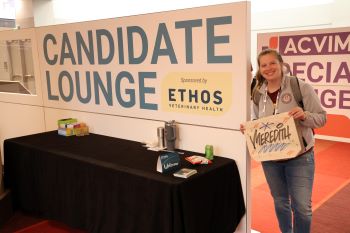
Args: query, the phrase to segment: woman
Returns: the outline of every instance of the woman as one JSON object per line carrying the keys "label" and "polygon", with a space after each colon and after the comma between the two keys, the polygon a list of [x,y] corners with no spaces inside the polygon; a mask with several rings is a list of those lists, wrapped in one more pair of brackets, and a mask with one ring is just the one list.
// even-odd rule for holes
{"label": "woman", "polygon": [[[273,198],[280,229],[284,233],[310,233],[312,213],[311,203],[312,189],[314,177],[314,145],[313,128],[322,127],[326,122],[326,113],[323,109],[317,96],[311,85],[299,80],[300,89],[302,96],[303,108],[299,107],[293,95],[289,76],[284,75],[283,68],[283,60],[280,54],[276,51],[271,49],[263,50],[257,57],[258,69],[256,76],[258,83],[252,94],[254,100],[254,95],[259,95],[261,97],[257,103],[253,103],[253,108],[252,117],[255,119],[284,112],[288,112],[295,119],[299,134],[304,142],[304,147],[301,153],[296,157],[291,159],[275,161],[265,161],[261,163]],[[242,123],[240,129],[243,134],[245,129]]]}

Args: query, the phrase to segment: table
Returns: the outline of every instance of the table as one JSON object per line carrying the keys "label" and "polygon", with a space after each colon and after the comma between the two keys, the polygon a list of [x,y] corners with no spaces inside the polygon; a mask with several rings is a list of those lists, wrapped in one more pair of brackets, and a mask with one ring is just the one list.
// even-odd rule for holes
{"label": "table", "polygon": [[[91,232],[110,233],[233,233],[245,212],[245,206],[239,174],[235,161],[227,158],[215,157],[213,164],[196,166],[198,173],[186,179],[175,177],[171,174],[163,174],[156,171],[157,158],[162,152],[146,150],[141,143],[96,134],[80,137],[74,136],[66,137],[57,135],[57,131],[52,131],[4,140],[4,175],[6,188],[10,188],[12,193],[14,208],[41,217],[63,222],[71,226]],[[185,156],[195,154],[184,150],[185,155],[181,155],[181,167],[194,167],[190,163],[184,160]]]}

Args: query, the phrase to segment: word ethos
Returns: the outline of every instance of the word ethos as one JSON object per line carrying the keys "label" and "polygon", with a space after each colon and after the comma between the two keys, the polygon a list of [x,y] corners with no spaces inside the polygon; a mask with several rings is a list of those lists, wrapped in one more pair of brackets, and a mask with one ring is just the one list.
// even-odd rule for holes
{"label": "word ethos", "polygon": [[[68,102],[75,98],[81,103],[85,104],[90,103],[100,104],[102,99],[110,106],[118,105],[125,108],[130,108],[139,104],[139,108],[143,109],[158,110],[158,104],[147,101],[151,95],[157,94],[155,86],[150,85],[151,81],[146,80],[158,79],[156,70],[149,70],[152,65],[163,64],[194,64],[197,58],[201,58],[204,50],[207,64],[223,64],[232,63],[233,57],[229,48],[230,42],[230,36],[227,32],[232,31],[232,16],[221,16],[212,18],[177,21],[169,25],[162,23],[156,24],[156,35],[152,30],[152,37],[149,32],[140,26],[116,27],[114,31],[103,29],[90,30],[82,32],[68,33],[67,32],[44,35],[42,43],[43,51],[43,56],[49,68],[45,71],[49,100],[63,101]],[[143,64],[143,68],[135,74],[127,70],[126,68]],[[193,47],[197,40],[205,41],[205,48]],[[116,69],[100,71],[102,66],[115,65]],[[85,67],[100,67],[95,70],[81,70]],[[59,72],[51,72],[58,67],[63,67]],[[174,101],[173,95],[169,94],[169,101]]]}

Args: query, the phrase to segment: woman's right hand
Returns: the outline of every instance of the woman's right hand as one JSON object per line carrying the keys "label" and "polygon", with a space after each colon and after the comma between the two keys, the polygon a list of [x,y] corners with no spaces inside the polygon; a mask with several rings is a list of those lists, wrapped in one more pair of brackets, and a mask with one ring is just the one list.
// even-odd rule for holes
{"label": "woman's right hand", "polygon": [[244,124],[240,124],[240,130],[243,135],[245,131],[245,125]]}

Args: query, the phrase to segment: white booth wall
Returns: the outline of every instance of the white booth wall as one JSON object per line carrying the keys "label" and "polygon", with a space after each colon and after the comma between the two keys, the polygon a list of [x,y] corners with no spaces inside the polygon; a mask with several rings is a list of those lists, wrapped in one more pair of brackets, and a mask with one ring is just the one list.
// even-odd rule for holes
{"label": "white booth wall", "polygon": [[[2,148],[4,139],[57,129],[57,120],[62,118],[73,117],[82,122],[86,122],[89,127],[91,132],[116,137],[142,142],[156,141],[157,136],[156,132],[157,127],[164,126],[164,121],[158,120],[151,120],[141,116],[135,116],[131,117],[102,113],[97,113],[89,111],[75,110],[68,110],[58,107],[47,107],[44,103],[42,91],[43,87],[41,82],[38,77],[36,80],[36,95],[31,97],[22,95],[5,93],[0,93],[0,107],[2,110],[0,117],[0,137]],[[198,125],[178,122],[178,148],[190,150],[197,152],[204,152],[204,148],[206,144],[213,144],[216,155],[230,158],[235,160],[239,169],[245,200],[248,206],[250,198],[249,195],[249,159],[247,159],[247,154],[244,137],[239,131],[239,125],[229,128]],[[76,1],[84,5],[84,11],[89,17],[81,19],[73,18],[56,18],[57,14],[56,9],[57,5],[66,2],[66,10],[74,11],[74,15],[77,15],[77,9],[80,5],[72,6],[72,4],[78,4],[71,1],[47,1],[35,0],[33,4],[35,27],[41,27],[51,25],[61,24],[105,18],[119,17],[132,15],[193,7],[195,5],[173,3],[169,9],[169,4],[166,8],[159,7],[152,10],[134,3],[132,9],[138,9],[138,11],[128,11],[129,7],[120,10],[114,2],[115,10],[112,14],[99,15],[101,17],[94,17],[94,12],[106,12],[105,10],[111,8],[111,1],[95,1],[95,3],[83,1]],[[242,90],[242,112],[238,115],[242,116],[242,121],[248,120],[249,112],[248,94],[242,86],[237,86],[237,90]],[[248,212],[243,218],[236,232],[241,233],[250,231],[250,212],[248,208]],[[161,5],[159,0],[154,6],[164,6],[164,1]],[[209,0],[207,4],[202,2],[196,6],[209,5]],[[35,69],[40,69],[39,64],[34,64]],[[247,54],[250,54],[250,47],[246,47]],[[91,4],[95,6],[88,9],[87,4]],[[242,78],[249,77],[248,71]],[[249,85],[248,78],[245,85]],[[33,51],[38,50],[33,47]]]}
{"label": "white booth wall", "polygon": [[[251,56],[254,69],[256,64],[257,38],[257,33],[264,33],[274,31],[288,31],[350,26],[350,13],[349,15],[350,2],[346,0],[286,0],[282,1],[274,0],[251,0]],[[41,26],[82,21],[89,20],[140,14],[163,11],[192,7],[234,2],[238,2],[235,0],[212,0],[190,1],[159,0],[141,1],[134,2],[131,6],[126,4],[113,8],[108,8],[110,0],[94,1],[85,1],[86,8],[85,13],[76,14],[75,7],[65,7],[70,0],[33,0],[35,18],[34,16],[35,26]],[[79,5],[83,1],[71,1],[71,4]],[[59,9],[54,9],[55,6],[59,6]],[[91,10],[96,8],[96,11]]]}
{"label": "white booth wall", "polygon": [[[55,108],[43,108],[42,100],[38,99],[22,102],[20,97],[14,95],[13,98],[0,100],[1,115],[0,120],[0,140],[3,145],[3,139],[56,129],[56,123],[58,118],[75,117],[89,125],[92,132],[141,142],[156,140],[156,130],[157,126],[163,126],[164,122],[139,118],[66,110]],[[186,8],[198,6],[202,6],[235,1],[212,1],[208,0],[195,2],[187,1],[135,1],[131,4],[119,6],[117,2],[113,3],[114,7],[110,8],[111,1],[103,0],[97,1],[33,0],[34,26],[43,26],[106,18],[118,17]],[[262,0],[252,1],[251,25],[251,47],[246,50],[250,51],[254,70],[256,63],[256,34],[264,32],[324,28],[346,26],[350,26],[350,17],[347,11],[350,5],[346,0],[327,1],[323,4],[314,6],[308,6],[286,9],[269,9],[262,11],[255,8],[254,4]],[[179,124],[180,133],[179,148],[202,152],[205,144],[213,144],[216,149],[215,154],[236,160],[240,173],[247,209],[247,213],[236,232],[241,233],[250,231],[250,160],[247,154],[244,138],[238,130],[234,130],[186,124]],[[84,3],[84,15],[78,14],[77,7]],[[249,116],[248,105],[244,111],[246,120]],[[40,84],[37,84],[39,94],[41,93]],[[62,12],[67,12],[67,17],[62,16]],[[247,99],[248,91],[243,91]],[[56,7],[66,5],[65,9]]]}

